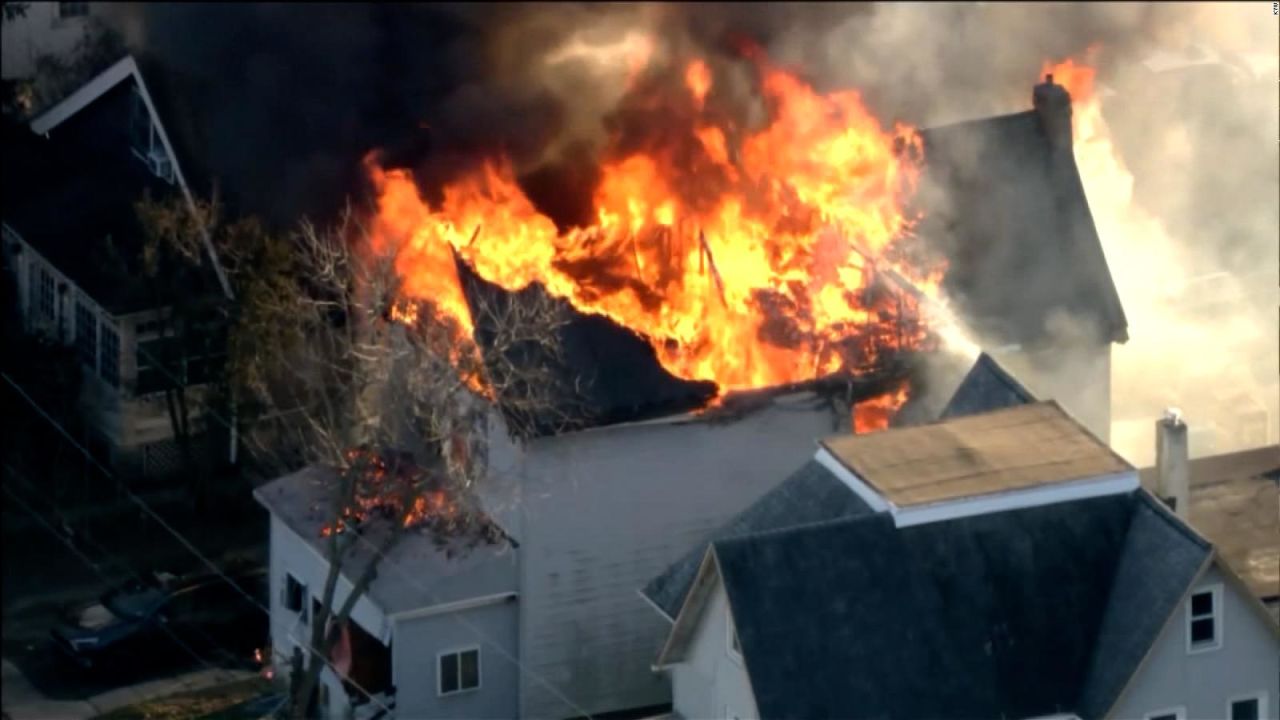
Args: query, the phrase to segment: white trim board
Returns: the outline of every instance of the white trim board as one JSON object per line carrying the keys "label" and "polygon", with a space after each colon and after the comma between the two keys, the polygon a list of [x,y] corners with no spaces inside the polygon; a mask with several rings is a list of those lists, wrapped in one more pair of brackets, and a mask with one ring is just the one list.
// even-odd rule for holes
{"label": "white trim board", "polygon": [[1010,491],[963,498],[925,505],[895,508],[894,517],[895,525],[900,528],[927,523],[1034,507],[1131,492],[1139,488],[1138,472],[1130,470],[1119,473]]}
{"label": "white trim board", "polygon": [[394,613],[387,616],[388,621],[404,621],[461,611],[502,603],[518,598],[518,593],[514,591],[508,591],[484,596],[480,596]]}
{"label": "white trim board", "polygon": [[874,511],[879,512],[891,511],[896,513],[897,508],[838,460],[826,447],[820,446],[814,457],[816,461],[833,474],[847,486]]}

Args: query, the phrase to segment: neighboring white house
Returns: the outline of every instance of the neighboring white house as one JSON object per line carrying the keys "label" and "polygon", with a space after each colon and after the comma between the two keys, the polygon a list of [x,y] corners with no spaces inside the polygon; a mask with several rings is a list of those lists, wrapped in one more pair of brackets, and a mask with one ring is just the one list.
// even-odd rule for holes
{"label": "neighboring white house", "polygon": [[[673,416],[564,433],[517,444],[508,439],[501,419],[494,417],[489,442],[489,480],[481,490],[485,510],[515,543],[514,549],[449,560],[428,546],[390,553],[369,596],[357,602],[353,621],[391,648],[396,717],[571,717],[608,711],[665,706],[670,698],[667,682],[646,672],[663,638],[663,624],[636,594],[635,588],[685,553],[693,543],[757,497],[778,475],[812,453],[813,439],[848,426],[848,412],[814,391],[757,398],[753,407]],[[295,581],[304,597],[318,596],[327,566],[315,521],[297,519],[317,505],[314,469],[272,482],[256,493],[272,515],[271,553],[273,640],[278,663],[287,658],[305,621],[282,602]],[[452,681],[458,650],[478,649],[477,688],[459,695],[441,690]],[[328,698],[333,709],[349,699],[332,677]]]}
{"label": "neighboring white house", "polygon": [[1280,635],[1275,622],[1210,543],[1139,486],[1137,472],[1052,403],[1034,403],[928,425],[825,440],[812,461],[694,552],[698,567],[691,576],[676,565],[645,591],[674,620],[656,666],[672,679],[675,716],[687,718],[972,717],[1142,718],[1149,720],[1276,717]]}
{"label": "neighboring white house", "polygon": [[[516,703],[518,582],[514,544],[482,545],[470,551],[439,545],[426,533],[414,532],[399,541],[383,560],[375,580],[357,602],[347,623],[346,685],[330,666],[323,673],[319,701],[324,717],[342,718],[349,709],[359,717],[370,717],[388,708],[399,718],[516,717]],[[304,650],[310,641],[310,624],[321,599],[328,569],[327,542],[320,530],[329,519],[330,490],[336,479],[331,471],[313,467],[280,478],[254,491],[256,497],[271,513],[269,564],[272,662],[283,679],[295,649]],[[341,606],[353,587],[348,577],[357,577],[376,548],[366,537],[345,563],[335,594],[335,606]]]}
{"label": "neighboring white house", "polygon": [[[171,144],[134,59],[125,57],[30,123],[29,127],[6,128],[4,173],[3,248],[5,264],[13,274],[26,330],[77,348],[85,367],[82,402],[92,434],[85,440],[111,462],[148,473],[164,471],[175,463],[178,452],[162,390],[170,379],[162,376],[161,308],[136,268],[142,247],[134,204],[148,194],[157,199],[176,194],[193,201]],[[193,273],[191,291],[230,297],[230,290],[206,237],[206,272]],[[213,347],[204,362],[191,362],[182,371],[194,399],[211,362],[226,349]]]}
{"label": "neighboring white house", "polygon": [[85,2],[21,2],[25,7],[25,13],[3,21],[0,72],[4,80],[32,78],[37,59],[46,55],[65,59],[75,52],[88,33],[94,31],[94,16],[97,3]]}

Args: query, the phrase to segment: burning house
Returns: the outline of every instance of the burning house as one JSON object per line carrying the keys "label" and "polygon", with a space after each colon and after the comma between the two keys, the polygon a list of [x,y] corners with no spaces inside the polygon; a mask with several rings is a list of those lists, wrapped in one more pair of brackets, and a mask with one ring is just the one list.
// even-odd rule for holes
{"label": "burning house", "polygon": [[[471,596],[389,613],[429,614],[474,633],[475,692],[453,693],[460,658],[452,636],[423,634],[412,649],[413,664],[393,663],[391,685],[403,689],[430,678],[437,692],[421,695],[412,712],[470,718],[492,711],[485,697],[513,698],[519,717],[564,717],[665,706],[672,696],[666,679],[648,671],[668,626],[635,592],[809,456],[818,437],[883,429],[910,396],[918,357],[963,334],[942,302],[947,295],[986,341],[1019,349],[1009,354],[1042,398],[1056,394],[1099,435],[1107,435],[1110,343],[1125,338],[1125,323],[1072,158],[1070,97],[1051,81],[1037,87],[1030,111],[930,130],[882,129],[853,92],[821,94],[750,47],[742,51],[758,77],[770,120],[751,131],[733,125],[708,65],[692,60],[676,78],[639,79],[611,122],[612,144],[602,157],[590,211],[571,223],[551,219],[526,195],[509,162],[488,158],[438,188],[419,189],[412,173],[366,158],[379,203],[371,227],[375,248],[393,251],[403,286],[388,316],[413,327],[424,317],[444,317],[489,353],[495,329],[480,309],[534,295],[553,298],[569,312],[556,359],[532,352],[525,362],[554,362],[566,389],[562,404],[530,410],[504,400],[505,389],[485,390],[497,403],[486,419],[485,476],[474,489],[484,511],[515,545],[502,588],[478,582]],[[1052,348],[1066,325],[1079,334],[1087,375],[1064,370]],[[472,613],[501,594],[500,618]],[[367,631],[387,637],[386,621],[367,613]],[[469,588],[462,566],[446,571],[451,583]],[[298,531],[272,520],[283,546]],[[292,573],[273,552],[273,578]],[[309,568],[324,559],[299,553]]]}

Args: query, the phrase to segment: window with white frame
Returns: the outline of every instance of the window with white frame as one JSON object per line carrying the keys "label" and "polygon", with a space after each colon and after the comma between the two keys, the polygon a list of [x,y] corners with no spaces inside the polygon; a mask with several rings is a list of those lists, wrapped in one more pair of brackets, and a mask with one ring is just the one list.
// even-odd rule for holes
{"label": "window with white frame", "polygon": [[1185,708],[1180,707],[1176,708],[1171,708],[1148,713],[1144,716],[1144,720],[1186,720],[1185,715]]}
{"label": "window with white frame", "polygon": [[97,364],[97,343],[98,335],[97,316],[90,307],[83,302],[77,302],[75,313],[75,325],[76,343],[78,354],[84,364],[92,370]]}
{"label": "window with white frame", "polygon": [[1266,717],[1266,700],[1267,696],[1264,691],[1253,695],[1229,699],[1227,717],[1231,720],[1261,720]]}
{"label": "window with white frame", "polygon": [[1221,630],[1222,609],[1221,605],[1222,585],[1215,585],[1193,591],[1187,605],[1187,644],[1189,652],[1198,652],[1220,648],[1222,643]]}
{"label": "window with white frame", "polygon": [[476,690],[480,687],[480,651],[478,646],[441,653],[438,657],[438,694],[442,696],[469,691]]}
{"label": "window with white frame", "polygon": [[119,337],[115,329],[103,323],[99,329],[100,352],[99,357],[99,373],[103,380],[113,387],[119,387]]}

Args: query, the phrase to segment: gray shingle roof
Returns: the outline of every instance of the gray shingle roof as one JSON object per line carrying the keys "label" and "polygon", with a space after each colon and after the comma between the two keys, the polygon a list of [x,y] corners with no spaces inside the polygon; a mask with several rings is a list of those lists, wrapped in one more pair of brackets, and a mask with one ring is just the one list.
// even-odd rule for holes
{"label": "gray shingle roof", "polygon": [[941,412],[940,419],[973,415],[1009,407],[1036,402],[1036,398],[988,354],[983,351]]}
{"label": "gray shingle roof", "polygon": [[1030,717],[1070,711],[1091,719],[1107,709],[1210,552],[1210,547],[1140,491],[1131,493],[895,529],[888,515],[857,517],[717,541],[714,550],[726,588],[759,711],[766,718],[938,717],[961,718]]}
{"label": "gray shingle roof", "polygon": [[[469,598],[518,590],[516,555],[508,544],[488,545],[483,543],[471,549],[456,545],[442,546],[426,533],[410,531],[388,552],[367,592],[369,598],[388,614],[422,608]],[[332,516],[328,505],[329,489],[335,481],[332,470],[311,466],[271,482],[254,491],[258,501],[323,557],[327,555],[327,540],[321,539],[320,530]],[[376,530],[365,537],[371,542],[358,544],[342,566],[344,576],[353,582],[372,557],[380,538]]]}
{"label": "gray shingle roof", "polygon": [[648,583],[641,592],[671,618],[675,618],[693,582],[708,545],[713,541],[833,519],[866,516],[872,510],[842,482],[816,461],[811,460],[776,487],[698,544],[660,575]]}

